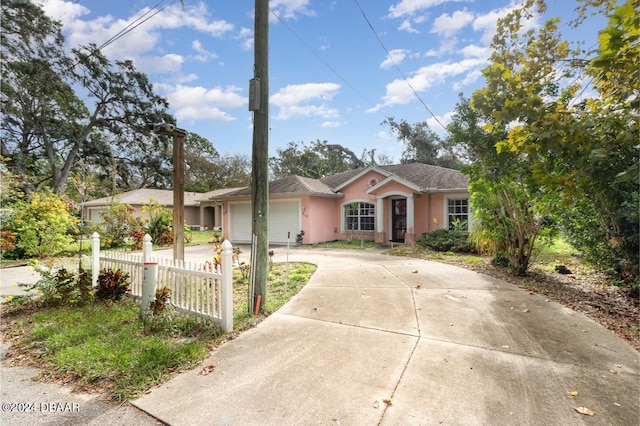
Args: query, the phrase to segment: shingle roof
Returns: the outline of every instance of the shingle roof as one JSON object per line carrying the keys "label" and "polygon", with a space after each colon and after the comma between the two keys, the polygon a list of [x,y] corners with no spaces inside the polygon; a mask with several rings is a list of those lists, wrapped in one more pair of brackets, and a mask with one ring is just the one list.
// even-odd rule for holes
{"label": "shingle roof", "polygon": [[[123,204],[138,205],[148,204],[151,201],[157,202],[158,204],[166,206],[173,206],[173,190],[162,190],[156,189],[142,188],[115,195],[115,197],[110,196],[88,201],[81,205],[88,207],[105,206],[112,202],[113,197],[118,202]],[[203,194],[194,192],[185,192],[184,197],[184,206],[197,206],[199,201]]]}
{"label": "shingle roof", "polygon": [[[269,194],[310,194],[322,196],[334,196],[336,195],[329,186],[319,180],[295,175],[279,179],[269,182]],[[223,198],[242,197],[251,196],[251,187],[246,187],[224,194]]]}
{"label": "shingle roof", "polygon": [[[415,185],[425,191],[429,191],[465,189],[468,187],[468,178],[457,170],[419,163],[404,164],[381,166],[374,166],[374,168],[396,176]],[[336,189],[370,167],[351,170],[333,175],[320,179],[314,179],[294,175],[269,182],[269,195],[302,194],[336,196]],[[230,198],[251,196],[251,187],[246,187],[225,192],[209,198]]]}
{"label": "shingle roof", "polygon": [[466,189],[468,186],[468,177],[457,170],[419,163],[404,164],[383,166],[378,166],[379,168],[392,173],[399,177],[415,184],[424,190],[435,190]]}

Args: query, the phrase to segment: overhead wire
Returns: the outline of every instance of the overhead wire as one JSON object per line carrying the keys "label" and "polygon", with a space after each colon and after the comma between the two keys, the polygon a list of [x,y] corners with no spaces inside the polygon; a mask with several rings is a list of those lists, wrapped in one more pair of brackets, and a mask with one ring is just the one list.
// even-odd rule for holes
{"label": "overhead wire", "polygon": [[[271,12],[278,21],[289,31],[293,34],[304,47],[308,50],[352,90],[366,102],[370,105],[375,106],[375,104],[367,98],[358,90],[345,78],[333,67],[325,60],[312,48],[282,19],[280,17],[273,9],[270,9]],[[390,118],[381,111],[378,112],[385,117],[388,121]]]}
{"label": "overhead wire", "polygon": [[441,122],[424,101],[419,95],[413,86],[409,81],[406,76],[400,68],[395,60],[380,38],[377,32],[374,28],[364,11],[357,0],[354,0],[355,3],[369,27],[374,34],[378,42],[386,53],[389,59],[393,64],[396,69],[400,74],[403,80],[411,90],[415,96],[425,108],[428,112],[443,129],[449,134],[448,130]]}

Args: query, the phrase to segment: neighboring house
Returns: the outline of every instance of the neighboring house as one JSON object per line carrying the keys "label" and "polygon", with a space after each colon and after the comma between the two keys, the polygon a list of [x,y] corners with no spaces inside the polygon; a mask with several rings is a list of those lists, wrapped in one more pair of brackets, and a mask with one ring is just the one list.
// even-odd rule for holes
{"label": "neighboring house", "polygon": [[[113,202],[130,205],[134,208],[134,216],[147,219],[149,215],[142,211],[142,206],[152,203],[156,203],[170,209],[173,209],[173,191],[142,188],[108,197],[92,200],[82,204],[84,219],[100,225],[101,219],[101,214],[108,209],[109,205]],[[209,200],[210,198],[222,195],[226,192],[237,190],[237,188],[231,188],[204,193],[184,192],[184,215],[186,223],[194,229],[203,229],[201,230],[220,228],[222,220],[221,205]]]}
{"label": "neighboring house", "polygon": [[[469,225],[469,198],[467,177],[456,170],[416,163],[369,167],[337,174],[321,179],[313,179],[297,176],[292,176],[269,182],[269,236],[271,244],[284,244],[289,241],[294,242],[298,233],[304,231],[303,243],[308,244],[337,240],[352,239],[374,240],[379,243],[391,241],[413,243],[422,233],[442,228],[452,228],[456,221]],[[223,237],[234,243],[251,243],[252,227],[251,188],[247,187],[214,195],[206,201],[222,208],[222,220]]]}

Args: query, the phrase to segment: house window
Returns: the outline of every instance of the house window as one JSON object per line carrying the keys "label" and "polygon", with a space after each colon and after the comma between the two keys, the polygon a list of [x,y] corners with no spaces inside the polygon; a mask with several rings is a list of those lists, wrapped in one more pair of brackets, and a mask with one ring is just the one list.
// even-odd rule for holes
{"label": "house window", "polygon": [[468,230],[469,220],[469,207],[467,198],[460,199],[448,199],[448,230],[458,229],[463,230]]}
{"label": "house window", "polygon": [[352,231],[375,231],[375,207],[373,204],[362,202],[354,202],[344,206],[345,218],[345,230]]}

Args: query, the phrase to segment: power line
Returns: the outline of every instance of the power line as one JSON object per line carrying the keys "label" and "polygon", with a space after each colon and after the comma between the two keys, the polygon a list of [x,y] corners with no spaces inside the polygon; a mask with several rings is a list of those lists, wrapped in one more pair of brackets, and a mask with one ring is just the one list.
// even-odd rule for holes
{"label": "power line", "polygon": [[393,58],[389,51],[384,44],[373,27],[371,23],[359,3],[358,0],[354,0],[355,3],[369,27],[374,34],[378,42],[384,50],[396,69],[400,74],[405,82],[411,90],[415,96],[422,104],[428,112],[435,120],[445,131],[445,132],[449,133],[447,129],[440,121],[427,105],[418,94],[398,65]]}
{"label": "power line", "polygon": [[[374,106],[376,105],[367,98],[359,91],[347,80],[333,67],[326,61],[314,50],[290,27],[279,16],[274,10],[270,10],[273,15],[277,18],[279,22],[297,38],[304,47],[308,50],[319,60],[332,72],[341,80],[352,90],[358,95],[366,102],[370,105]],[[381,111],[378,112],[385,117],[388,121],[390,118]]]}
{"label": "power line", "polygon": [[[161,8],[157,9],[166,0],[160,0],[146,12],[135,20],[130,23],[124,28],[109,39],[97,48],[98,51],[108,46],[152,18],[166,9],[170,6],[179,0],[173,0]],[[151,15],[143,19],[143,18],[151,13]],[[154,14],[151,12],[155,10]]]}

